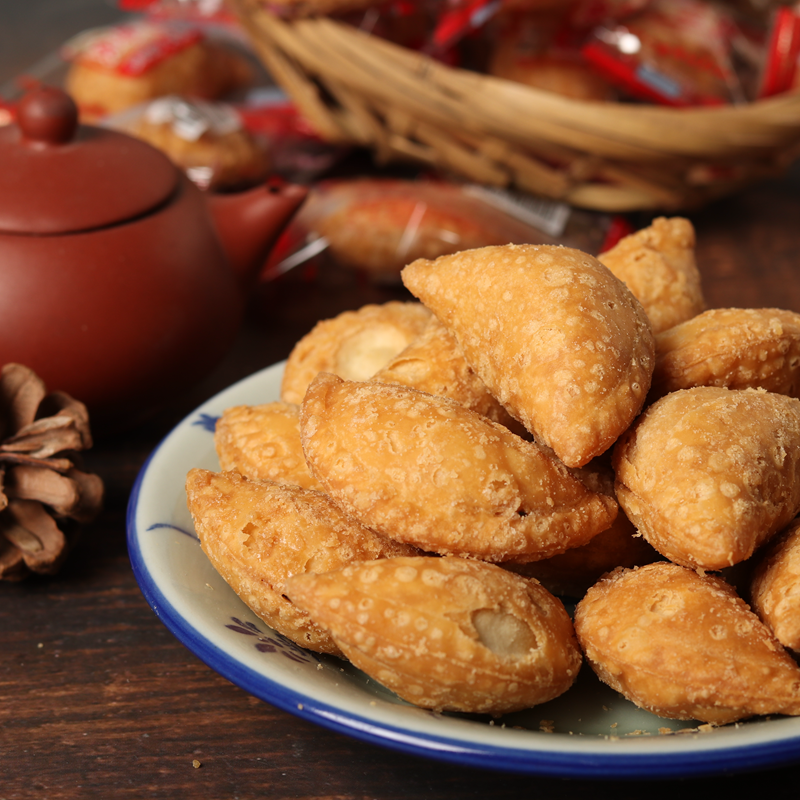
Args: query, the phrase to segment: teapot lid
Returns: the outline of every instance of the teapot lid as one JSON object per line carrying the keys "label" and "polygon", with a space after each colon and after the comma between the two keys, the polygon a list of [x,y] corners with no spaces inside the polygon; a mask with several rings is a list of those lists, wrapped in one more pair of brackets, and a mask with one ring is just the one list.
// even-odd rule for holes
{"label": "teapot lid", "polygon": [[166,155],[148,144],[123,133],[102,128],[78,125],[78,109],[68,94],[53,87],[40,86],[26,94],[18,105],[17,122],[0,128],[0,232],[44,235],[86,231],[122,222],[145,213],[167,200],[177,185],[178,171]]}

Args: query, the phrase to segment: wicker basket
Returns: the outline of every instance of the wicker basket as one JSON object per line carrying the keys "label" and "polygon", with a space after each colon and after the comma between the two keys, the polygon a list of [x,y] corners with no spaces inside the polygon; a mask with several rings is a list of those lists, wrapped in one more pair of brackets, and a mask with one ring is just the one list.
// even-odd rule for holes
{"label": "wicker basket", "polygon": [[371,148],[379,164],[403,159],[447,170],[471,181],[494,186],[511,186],[581,207],[607,211],[657,210],[670,211],[694,208],[765,177],[781,174],[800,153],[800,92],[741,106],[681,109],[631,104],[576,101],[501,79],[448,66],[324,16],[282,20],[262,7],[260,0],[230,0],[267,69],[326,140]]}

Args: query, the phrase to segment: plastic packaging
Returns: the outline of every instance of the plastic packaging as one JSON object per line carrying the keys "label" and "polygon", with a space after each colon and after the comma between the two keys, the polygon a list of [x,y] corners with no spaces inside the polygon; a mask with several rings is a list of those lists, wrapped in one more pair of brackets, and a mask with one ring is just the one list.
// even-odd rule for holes
{"label": "plastic packaging", "polygon": [[374,278],[396,280],[404,266],[417,258],[433,258],[471,248],[512,243],[566,244],[596,254],[609,247],[631,230],[621,217],[575,210],[564,204],[498,189],[429,180],[405,180],[369,178],[325,181],[312,189],[306,202],[278,243],[262,275],[266,281],[317,258],[327,265],[359,272]]}

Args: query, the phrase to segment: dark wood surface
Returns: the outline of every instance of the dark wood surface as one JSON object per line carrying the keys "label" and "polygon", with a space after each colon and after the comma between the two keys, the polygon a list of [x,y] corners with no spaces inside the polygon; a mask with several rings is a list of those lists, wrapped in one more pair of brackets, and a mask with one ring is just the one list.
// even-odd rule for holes
{"label": "dark wood surface", "polygon": [[[0,585],[0,798],[236,798],[458,798],[672,796],[785,791],[800,780],[800,741],[797,750],[798,766],[680,781],[592,782],[521,776],[454,766],[369,745],[316,726],[255,699],[208,668],[171,635],[147,605],[134,578],[126,552],[125,513],[130,489],[144,460],[166,432],[202,400],[241,377],[287,356],[293,343],[318,320],[366,303],[406,296],[399,290],[350,279],[307,281],[298,275],[254,294],[243,331],[230,355],[202,385],[188,392],[147,423],[123,435],[99,437],[86,462],[104,479],[108,495],[101,517],[87,528],[59,575]],[[709,305],[776,306],[800,311],[800,176],[757,187],[691,215],[698,235],[697,253]]]}

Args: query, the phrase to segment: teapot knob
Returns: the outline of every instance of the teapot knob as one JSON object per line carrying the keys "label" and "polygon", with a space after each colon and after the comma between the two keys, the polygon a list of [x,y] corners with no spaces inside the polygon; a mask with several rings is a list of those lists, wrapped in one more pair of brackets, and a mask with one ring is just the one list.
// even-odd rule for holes
{"label": "teapot knob", "polygon": [[25,95],[19,103],[17,115],[18,126],[26,140],[49,145],[63,144],[71,140],[76,132],[78,121],[78,110],[76,104],[66,92],[55,87],[40,86]]}

